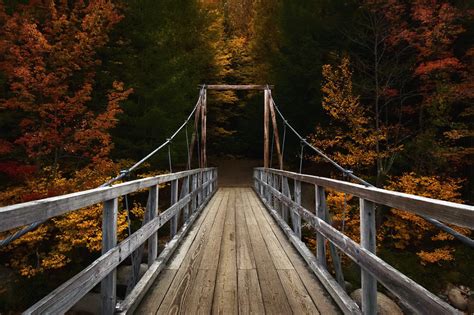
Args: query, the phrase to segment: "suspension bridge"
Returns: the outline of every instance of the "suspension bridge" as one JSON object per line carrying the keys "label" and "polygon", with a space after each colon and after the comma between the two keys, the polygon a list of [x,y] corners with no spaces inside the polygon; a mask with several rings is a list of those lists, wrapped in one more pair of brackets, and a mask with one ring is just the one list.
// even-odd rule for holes
{"label": "suspension bridge", "polygon": [[[439,228],[451,234],[467,246],[474,247],[471,239],[458,233],[446,224],[474,229],[474,207],[376,188],[341,166],[305,140],[285,118],[273,99],[270,85],[202,85],[196,105],[189,116],[170,138],[137,163],[98,188],[0,208],[0,232],[18,229],[9,237],[0,241],[0,245],[7,244],[52,218],[99,203],[103,204],[102,229],[102,254],[97,260],[26,310],[25,314],[64,314],[90,291],[100,289],[103,314],[179,314],[211,313],[234,314],[377,314],[377,284],[393,294],[407,309],[420,314],[457,314],[457,310],[376,256],[376,233],[375,214],[379,207],[397,208],[421,216]],[[207,166],[206,140],[207,120],[207,90],[261,90],[264,95],[264,152],[263,167],[254,168],[248,187],[225,187],[218,184],[218,169]],[[285,171],[283,166],[284,146],[287,131],[292,132],[300,139],[303,148],[311,149],[345,175],[346,181],[304,174]],[[188,150],[187,170],[173,173],[170,153],[170,174],[125,181],[131,173],[151,157],[170,146],[175,137],[185,130]],[[328,189],[352,195],[360,199],[360,245],[332,226],[326,201],[326,193]],[[139,192],[147,195],[147,206],[142,226],[119,243],[117,235],[117,217],[121,204],[128,208],[127,196]],[[342,253],[361,267],[362,298],[359,306],[346,291],[341,264]],[[117,267],[128,262],[132,264],[126,291],[118,293]],[[302,226],[311,227],[316,239],[316,252],[310,250],[302,239]],[[314,207],[304,207],[302,185],[313,187],[309,191],[314,197]],[[198,168],[191,169],[194,148],[197,152]],[[283,136],[280,142],[277,117],[283,122]],[[188,140],[187,125],[194,121],[194,132]],[[140,263],[146,259],[147,270],[140,275]],[[272,168],[273,147],[277,158],[277,168]]]}

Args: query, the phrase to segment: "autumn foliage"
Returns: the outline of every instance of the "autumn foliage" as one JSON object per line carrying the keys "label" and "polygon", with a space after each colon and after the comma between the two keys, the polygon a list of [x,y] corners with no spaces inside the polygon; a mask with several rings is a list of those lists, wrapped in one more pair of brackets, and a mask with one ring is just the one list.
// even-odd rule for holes
{"label": "autumn foliage", "polygon": [[[13,118],[9,132],[0,136],[0,172],[14,184],[6,188],[0,195],[0,205],[23,202],[97,187],[118,171],[119,167],[109,159],[112,143],[109,131],[115,126],[117,114],[121,112],[119,105],[132,91],[119,82],[114,82],[102,96],[95,91],[97,71],[100,61],[98,53],[109,41],[108,33],[122,18],[114,4],[109,1],[30,1],[26,3],[7,6],[0,0],[0,71],[5,77],[5,93],[0,95],[0,116]],[[61,268],[67,264],[77,248],[83,248],[93,253],[101,249],[101,205],[96,205],[49,221],[1,250],[8,255],[10,265],[19,270],[22,275],[31,276],[49,269]],[[119,229],[122,233],[126,224],[122,213],[119,220]],[[8,234],[2,233],[2,238]]]}

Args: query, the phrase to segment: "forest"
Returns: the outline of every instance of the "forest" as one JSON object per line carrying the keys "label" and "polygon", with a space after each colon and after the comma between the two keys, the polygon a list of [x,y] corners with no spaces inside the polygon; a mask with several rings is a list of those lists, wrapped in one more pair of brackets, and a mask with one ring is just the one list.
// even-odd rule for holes
{"label": "forest", "polygon": [[[273,97],[288,120],[311,143],[344,167],[378,187],[428,197],[472,205],[474,201],[474,0],[106,0],[0,0],[0,207],[97,187],[143,157],[168,138],[190,113],[198,96],[200,84],[271,84]],[[101,250],[101,206],[97,205],[50,220],[0,249],[0,314],[23,310],[96,258]],[[449,284],[474,288],[473,250],[418,216],[396,209],[386,208],[377,212],[377,253],[393,266],[436,294],[441,294]],[[261,92],[233,91],[216,93],[211,91],[208,96],[208,152],[211,164],[221,158],[262,160],[263,139]],[[328,200],[334,226],[359,243],[359,204],[356,198],[329,191]],[[310,151],[304,151],[303,162],[305,173],[342,179],[342,175]],[[154,157],[133,176],[137,178],[167,172],[169,155],[165,152]],[[186,138],[181,134],[169,148],[178,169],[186,169]],[[287,140],[285,169],[298,170],[300,142],[295,138]],[[127,215],[122,208],[118,220],[119,239],[127,236]],[[142,219],[144,206],[137,201],[133,206],[131,219]],[[347,275],[355,272],[349,260],[343,260]],[[472,230],[452,226],[461,234],[472,237]],[[14,291],[34,288],[19,298]],[[308,234],[305,242],[313,245],[314,239]],[[10,232],[0,233],[0,239],[10,236]]]}

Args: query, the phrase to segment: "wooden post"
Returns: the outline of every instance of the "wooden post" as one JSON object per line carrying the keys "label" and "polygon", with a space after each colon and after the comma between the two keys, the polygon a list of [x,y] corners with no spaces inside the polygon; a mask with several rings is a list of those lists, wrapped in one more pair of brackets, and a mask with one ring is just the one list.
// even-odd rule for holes
{"label": "wooden post", "polygon": [[[189,192],[189,176],[187,176],[183,178],[183,180],[181,194],[181,195],[180,199],[184,198]],[[183,217],[184,221],[187,221],[189,217],[189,203],[188,203],[182,208],[184,209],[183,213]]]}
{"label": "wooden post", "polygon": [[[282,194],[291,199],[292,198],[287,177],[282,176]],[[283,204],[282,207],[282,219],[286,222],[284,223],[288,223],[289,215],[289,207],[285,204]]]}
{"label": "wooden post", "polygon": [[[332,260],[334,269],[335,270],[336,278],[337,281],[342,288],[345,289],[345,283],[342,268],[341,261],[336,246],[331,242],[329,242],[329,247]],[[325,220],[328,224],[332,225],[332,219],[331,219],[328,207],[327,208],[327,204],[324,208],[325,208]]]}
{"label": "wooden post", "polygon": [[198,173],[197,174],[197,187],[199,190],[197,196],[197,207],[199,208],[202,202],[202,197],[203,193],[201,189],[202,185],[202,171]]}
{"label": "wooden post", "polygon": [[[149,193],[149,221],[153,220],[158,214],[159,194],[159,186],[157,185],[150,188]],[[153,264],[157,257],[158,249],[158,232],[155,232],[148,240],[148,265],[149,267]]]}
{"label": "wooden post", "polygon": [[270,90],[265,88],[264,93],[264,167],[267,168],[269,167],[269,157],[270,153],[269,136],[269,112],[270,94]]}
{"label": "wooden post", "polygon": [[[376,250],[376,234],[375,211],[375,206],[373,202],[360,198],[360,222],[361,246],[366,249],[375,254]],[[362,299],[362,310],[364,314],[376,315],[377,311],[377,281],[369,272],[361,268]]]}
{"label": "wooden post", "polygon": [[269,90],[269,103],[268,101],[270,111],[273,129],[275,146],[277,153],[278,159],[279,169],[283,169],[283,157],[280,145],[280,142],[278,129],[276,117],[273,103],[271,94],[271,90]]}
{"label": "wooden post", "polygon": [[202,113],[201,118],[202,118],[201,125],[201,160],[202,164],[201,167],[207,167],[207,161],[206,142],[207,120],[207,89],[204,89],[203,94],[201,109],[202,109]]}
{"label": "wooden post", "polygon": [[[294,210],[293,209],[291,213],[292,217],[292,220],[293,230],[300,240],[302,236],[301,231],[301,218],[299,214]],[[301,205],[301,182],[295,179],[294,184],[294,199],[296,204]]]}
{"label": "wooden post", "polygon": [[[193,195],[192,199],[191,200],[191,211],[194,213],[197,209],[197,195]],[[197,189],[197,174],[193,174],[192,177],[192,186],[191,191],[194,193]]]}
{"label": "wooden post", "polygon": [[[171,181],[171,201],[170,206],[174,205],[178,200],[178,179]],[[172,238],[176,235],[177,231],[179,212],[177,212],[170,221],[170,237]]]}
{"label": "wooden post", "polygon": [[[200,101],[197,108],[196,109],[195,115],[194,128],[189,149],[189,156],[190,164],[192,164],[192,160],[194,149],[195,144],[197,140],[198,135],[197,133],[198,131],[200,114],[202,110],[201,108],[202,106],[202,101]],[[202,168],[201,163],[199,160],[198,166]],[[200,158],[200,153],[198,153],[198,161]]]}
{"label": "wooden post", "polygon": [[[325,216],[326,200],[324,187],[315,185],[315,186],[316,216],[321,219],[325,221]],[[325,240],[323,236],[317,232],[316,234],[317,242],[317,259],[320,264],[326,268],[326,257]]]}
{"label": "wooden post", "polygon": [[[103,210],[102,233],[102,254],[104,254],[117,245],[117,223],[118,203],[118,199],[116,198],[104,202]],[[102,280],[101,285],[102,313],[107,315],[114,314],[116,303],[116,268]]]}

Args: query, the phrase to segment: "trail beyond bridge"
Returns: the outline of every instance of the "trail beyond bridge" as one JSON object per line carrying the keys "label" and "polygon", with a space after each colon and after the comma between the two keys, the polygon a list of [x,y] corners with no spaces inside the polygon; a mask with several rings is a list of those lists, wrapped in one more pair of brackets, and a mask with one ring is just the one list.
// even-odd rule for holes
{"label": "trail beyond bridge", "polygon": [[[269,85],[203,85],[193,111],[175,133],[147,156],[102,186],[95,189],[0,208],[0,232],[27,226],[1,242],[5,244],[42,224],[46,220],[99,203],[103,203],[102,234],[102,255],[90,265],[28,309],[24,314],[60,314],[68,311],[89,292],[100,290],[103,314],[197,314],[215,313],[228,314],[377,314],[377,283],[391,292],[405,309],[421,314],[457,314],[457,310],[376,256],[376,234],[375,213],[382,207],[401,209],[420,216],[457,238],[468,246],[472,246],[472,240],[456,232],[446,224],[474,229],[474,207],[376,188],[342,167],[309,143],[290,125],[274,102]],[[264,98],[264,143],[263,166],[251,170],[247,187],[233,187],[234,180],[225,181],[229,186],[219,185],[218,169],[207,166],[206,140],[207,120],[207,90],[263,90]],[[190,122],[194,122],[194,131],[187,144],[188,151],[187,170],[173,173],[171,156],[169,174],[121,182],[149,158],[170,145],[176,135],[184,130]],[[304,147],[310,148],[344,174],[351,182],[304,174],[284,171],[284,151],[287,130],[296,134]],[[332,226],[326,199],[327,189],[350,194],[360,200],[360,245]],[[147,194],[146,213],[141,227],[121,242],[117,240],[117,216],[119,209],[128,208],[127,195]],[[361,267],[362,298],[359,305],[347,294],[341,265],[341,254],[346,255]],[[117,267],[130,263],[130,280],[123,291],[117,283]],[[311,250],[304,241],[302,229],[311,231],[316,239],[316,250]],[[283,136],[279,136],[277,114],[283,121]],[[309,193],[314,206],[309,207],[302,202]],[[196,148],[198,167],[192,168],[192,158]],[[140,272],[141,261],[146,262],[146,271]],[[274,154],[277,167],[272,168]]]}

